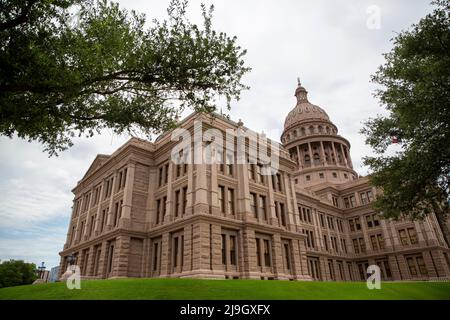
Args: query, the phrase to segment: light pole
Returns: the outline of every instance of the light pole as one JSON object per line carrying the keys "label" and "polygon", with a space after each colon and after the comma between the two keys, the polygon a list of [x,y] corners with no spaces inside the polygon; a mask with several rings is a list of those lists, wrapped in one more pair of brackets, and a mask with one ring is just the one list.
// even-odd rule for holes
{"label": "light pole", "polygon": [[43,274],[46,268],[43,261],[42,263],[41,261],[41,265],[38,267],[39,273],[39,278],[41,279],[43,278]]}

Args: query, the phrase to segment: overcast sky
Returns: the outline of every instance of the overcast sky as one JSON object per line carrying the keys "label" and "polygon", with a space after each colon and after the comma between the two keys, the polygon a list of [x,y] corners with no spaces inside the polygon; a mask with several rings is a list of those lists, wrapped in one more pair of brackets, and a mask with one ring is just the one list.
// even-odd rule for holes
{"label": "overcast sky", "polygon": [[[215,4],[213,23],[215,29],[237,37],[239,45],[249,50],[245,60],[252,70],[243,80],[251,89],[243,93],[240,101],[232,104],[231,116],[233,120],[241,119],[247,127],[259,132],[264,131],[273,139],[279,140],[285,117],[295,105],[294,93],[298,76],[309,93],[309,101],[325,109],[343,136],[350,141],[352,157],[356,170],[361,174],[367,174],[367,169],[361,166],[361,158],[371,152],[364,144],[364,138],[358,133],[364,120],[382,111],[373,97],[374,86],[370,82],[370,77],[383,62],[382,53],[388,52],[392,46],[390,40],[398,32],[414,23],[431,11],[429,1],[393,0],[376,1],[352,0],[322,0],[306,1],[302,0],[252,1],[227,0],[223,1],[191,1],[187,12],[192,22],[200,23],[200,3]],[[58,157],[48,158],[38,143],[0,137],[0,259],[21,259],[37,263],[44,261],[49,268],[59,264],[59,254],[65,241],[73,197],[71,190],[82,176],[98,153],[110,154],[129,138],[106,133],[92,139],[79,139],[75,141],[75,146]],[[123,0],[119,3],[124,7],[146,14],[149,22],[152,18],[162,19],[166,14],[167,0]],[[376,18],[378,8],[380,13],[379,29]]]}

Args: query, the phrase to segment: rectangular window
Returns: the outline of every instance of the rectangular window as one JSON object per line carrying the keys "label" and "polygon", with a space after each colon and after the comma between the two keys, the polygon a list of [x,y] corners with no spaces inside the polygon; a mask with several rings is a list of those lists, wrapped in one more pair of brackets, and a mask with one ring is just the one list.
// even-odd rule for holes
{"label": "rectangular window", "polygon": [[413,276],[417,276],[417,269],[413,258],[411,257],[409,257],[406,259],[410,274]]}
{"label": "rectangular window", "polygon": [[257,170],[256,175],[258,184],[259,183],[264,184],[264,175],[262,173],[263,169],[262,171],[262,165],[258,164],[256,167],[256,172]]}
{"label": "rectangular window", "polygon": [[257,264],[260,268],[261,264],[262,266],[261,261],[261,240],[263,239],[256,238],[256,252],[257,260]]}
{"label": "rectangular window", "polygon": [[187,202],[187,187],[184,187],[182,190],[183,199],[182,202],[183,200],[182,213],[183,215],[186,214]]}
{"label": "rectangular window", "polygon": [[159,168],[158,177],[158,185],[159,187],[162,186],[163,182],[163,167],[161,167]]}
{"label": "rectangular window", "polygon": [[160,244],[156,242],[157,243],[154,243],[153,261],[153,271],[156,271],[158,268],[158,257],[159,249],[158,251],[159,245]]}
{"label": "rectangular window", "polygon": [[167,204],[167,198],[165,195],[162,199],[162,201],[161,208],[162,206],[161,215],[161,221],[162,223],[166,214]]}
{"label": "rectangular window", "polygon": [[428,273],[423,257],[419,256],[415,258],[417,259],[416,260],[420,274],[423,275],[427,275]]}
{"label": "rectangular window", "polygon": [[361,230],[360,218],[358,217],[354,219],[355,223],[356,230]]}
{"label": "rectangular window", "polygon": [[178,237],[174,237],[173,240],[173,266],[175,269],[178,265],[178,252],[179,248],[178,241]]}
{"label": "rectangular window", "polygon": [[228,191],[228,213],[232,215],[236,214],[235,213],[234,198],[234,190],[229,188]]}
{"label": "rectangular window", "polygon": [[230,244],[230,264],[232,265],[236,265],[236,237],[231,235],[229,236]]}
{"label": "rectangular window", "polygon": [[377,251],[378,251],[378,246],[377,239],[375,235],[371,235],[370,237],[372,248],[372,250]]}
{"label": "rectangular window", "polygon": [[344,197],[346,198],[343,198],[344,202],[344,207],[346,208],[350,208],[350,202],[348,197]]}
{"label": "rectangular window", "polygon": [[166,164],[164,168],[164,184],[167,184],[168,183],[169,171],[169,164]]}
{"label": "rectangular window", "polygon": [[224,234],[220,235],[222,236],[222,264],[225,265],[226,265],[226,235]]}
{"label": "rectangular window", "polygon": [[325,228],[324,216],[321,214],[320,215],[320,219],[321,227],[324,228]]}
{"label": "rectangular window", "polygon": [[380,250],[383,250],[385,247],[384,243],[384,239],[382,235],[383,234],[378,234],[377,237],[378,246]]}
{"label": "rectangular window", "polygon": [[407,230],[409,238],[411,244],[416,244],[418,243],[416,230],[413,228],[408,228]]}
{"label": "rectangular window", "polygon": [[366,252],[366,247],[365,242],[363,238],[359,238],[359,243],[361,252],[364,253]]}
{"label": "rectangular window", "polygon": [[360,193],[361,204],[364,205],[368,203],[367,195],[364,191],[363,193]]}
{"label": "rectangular window", "polygon": [[255,218],[258,218],[257,205],[257,195],[254,193],[250,193],[251,201],[251,211],[252,213]]}
{"label": "rectangular window", "polygon": [[233,176],[233,166],[234,160],[232,159],[235,157],[231,154],[227,154],[227,175],[232,176]]}
{"label": "rectangular window", "polygon": [[219,186],[219,195],[218,193],[220,210],[221,213],[225,213],[225,187],[223,186]]}
{"label": "rectangular window", "polygon": [[355,253],[358,254],[360,253],[358,241],[357,239],[352,239],[354,250]]}
{"label": "rectangular window", "polygon": [[350,196],[351,207],[354,208],[352,207],[356,207],[356,201],[355,196]]}
{"label": "rectangular window", "polygon": [[161,199],[158,199],[156,203],[156,224],[159,224],[160,220],[161,203]]}
{"label": "rectangular window", "polygon": [[278,192],[282,192],[282,187],[281,174],[279,173],[276,174],[277,190]]}
{"label": "rectangular window", "polygon": [[408,238],[407,233],[405,229],[402,229],[398,231],[399,233],[399,235],[401,242],[402,245],[406,245],[410,244],[408,242]]}
{"label": "rectangular window", "polygon": [[266,197],[261,195],[259,197],[259,211],[264,219],[265,220],[267,220],[267,212],[266,201]]}
{"label": "rectangular window", "polygon": [[286,269],[288,270],[292,269],[290,267],[291,262],[290,264],[290,255],[289,244],[287,243],[284,244],[285,257]]}
{"label": "rectangular window", "polygon": [[285,211],[284,203],[279,203],[280,212],[281,220],[281,224],[282,226],[286,226],[286,222]]}
{"label": "rectangular window", "polygon": [[266,267],[270,267],[271,266],[270,255],[270,244],[269,240],[265,239],[263,239],[264,245],[264,262]]}
{"label": "rectangular window", "polygon": [[180,194],[181,194],[180,190],[177,190],[175,193],[175,217],[179,217],[178,216],[180,212],[180,207],[181,203],[180,198]]}
{"label": "rectangular window", "polygon": [[349,223],[350,231],[354,232],[355,231],[355,227],[354,220],[352,219],[348,221],[350,222]]}
{"label": "rectangular window", "polygon": [[176,167],[176,177],[179,178],[182,174],[182,166],[181,164],[177,164]]}
{"label": "rectangular window", "polygon": [[250,180],[254,181],[256,180],[255,171],[254,165],[249,163],[247,166],[248,170],[248,176]]}

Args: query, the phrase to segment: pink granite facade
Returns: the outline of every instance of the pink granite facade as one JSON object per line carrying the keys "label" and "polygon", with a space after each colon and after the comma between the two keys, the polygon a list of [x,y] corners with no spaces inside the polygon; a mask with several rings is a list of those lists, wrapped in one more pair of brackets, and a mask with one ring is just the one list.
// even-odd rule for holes
{"label": "pink granite facade", "polygon": [[[378,264],[384,280],[450,278],[450,252],[445,235],[435,216],[431,215],[423,221],[389,221],[381,219],[372,209],[370,203],[376,196],[377,190],[370,186],[366,177],[361,177],[354,171],[350,154],[350,143],[338,134],[338,130],[324,110],[308,101],[306,90],[299,85],[296,91],[297,104],[286,118],[279,159],[279,169],[276,175],[262,175],[260,164],[175,164],[171,159],[171,151],[178,142],[172,141],[170,131],[153,142],[133,138],[111,155],[98,155],[85,175],[73,190],[75,197],[66,242],[61,253],[60,273],[67,269],[69,255],[74,256],[84,278],[155,277],[191,277],[228,279],[241,278],[264,279],[358,281],[366,279],[365,271],[368,265]],[[243,124],[234,122],[219,116],[212,118],[202,114],[193,114],[180,122],[180,127],[193,133],[195,121],[200,121],[222,132],[243,128]],[[226,159],[227,155],[223,150],[221,157]]]}

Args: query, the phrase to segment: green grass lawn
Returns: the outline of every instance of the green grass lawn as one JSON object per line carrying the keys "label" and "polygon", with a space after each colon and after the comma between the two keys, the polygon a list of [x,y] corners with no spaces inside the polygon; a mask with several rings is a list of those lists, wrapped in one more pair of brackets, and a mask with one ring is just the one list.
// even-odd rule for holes
{"label": "green grass lawn", "polygon": [[221,299],[225,300],[234,299],[296,299],[300,300],[307,299],[445,299],[450,300],[450,282],[382,282],[381,290],[368,290],[365,283],[339,282],[299,282],[277,281],[243,280],[209,280],[187,279],[118,279],[116,280],[96,280],[82,281],[80,290],[69,290],[64,282],[4,288],[0,289],[0,300],[11,299],[60,299],[64,300],[75,299],[155,299],[159,300],[168,299],[193,300],[198,299]]}

